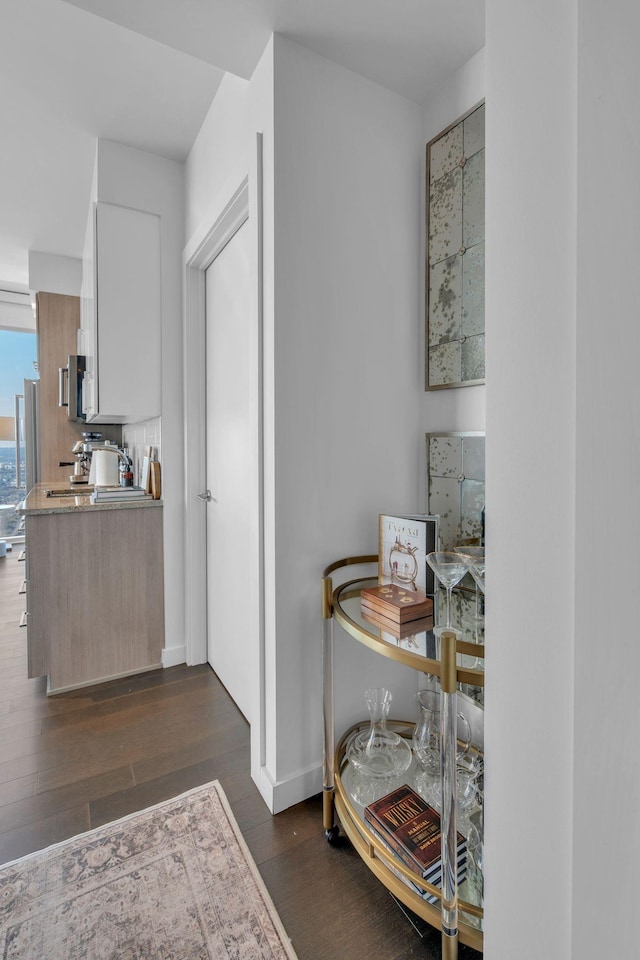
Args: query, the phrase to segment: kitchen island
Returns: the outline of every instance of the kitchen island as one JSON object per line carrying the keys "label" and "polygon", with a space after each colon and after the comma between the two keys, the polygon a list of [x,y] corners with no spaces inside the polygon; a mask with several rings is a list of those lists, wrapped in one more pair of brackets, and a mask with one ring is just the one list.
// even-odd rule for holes
{"label": "kitchen island", "polygon": [[164,640],[164,600],[162,523],[162,501],[149,498],[92,504],[88,492],[48,484],[37,484],[28,495],[23,508],[26,520],[26,625],[28,633],[28,677],[48,676],[48,693],[52,694],[160,667]]}

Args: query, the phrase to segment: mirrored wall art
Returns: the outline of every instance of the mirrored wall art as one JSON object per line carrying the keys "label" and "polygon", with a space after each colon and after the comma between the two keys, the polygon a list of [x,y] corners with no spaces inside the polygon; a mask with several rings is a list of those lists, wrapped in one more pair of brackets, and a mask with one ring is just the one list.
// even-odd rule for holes
{"label": "mirrored wall art", "polygon": [[427,239],[426,279],[426,390],[432,390],[485,383],[484,272],[485,194],[484,160],[485,156],[484,117],[485,109],[483,102],[427,144]]}
{"label": "mirrored wall art", "polygon": [[[439,517],[439,550],[452,551],[457,547],[482,544],[484,540],[483,510],[485,502],[485,434],[481,432],[426,434],[426,477],[428,513]],[[479,598],[472,576],[468,574],[453,592],[451,613],[453,622],[462,630],[462,638],[470,643],[484,642],[478,626],[479,600],[484,603],[484,596]],[[435,594],[436,621],[445,607],[445,593],[440,587]],[[474,657],[464,657],[464,666],[481,667],[481,662]],[[482,699],[482,687],[465,690],[473,697]]]}
{"label": "mirrored wall art", "polygon": [[485,497],[485,434],[477,432],[463,433],[426,434],[427,454],[427,509],[430,514],[439,516],[440,550],[449,551],[464,543],[479,542],[483,534],[482,525],[482,515]]}

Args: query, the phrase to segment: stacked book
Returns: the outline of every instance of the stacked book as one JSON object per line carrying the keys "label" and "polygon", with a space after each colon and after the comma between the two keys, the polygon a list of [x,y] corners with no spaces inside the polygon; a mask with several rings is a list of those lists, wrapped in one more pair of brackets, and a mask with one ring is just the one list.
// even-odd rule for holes
{"label": "stacked book", "polygon": [[[365,807],[365,820],[375,836],[409,868],[429,884],[440,887],[442,880],[441,837],[440,818],[438,812],[410,787],[406,784]],[[457,838],[457,877],[459,884],[465,878],[467,853],[465,838],[458,831]],[[412,884],[401,874],[397,874],[428,903],[437,903],[438,897],[424,890],[417,884]]]}
{"label": "stacked book", "polygon": [[413,634],[433,628],[433,601],[423,593],[406,589],[393,584],[385,584],[361,589],[361,607],[363,615],[368,618],[375,618],[378,625],[382,628],[394,632],[410,623]]}
{"label": "stacked book", "polygon": [[403,623],[396,623],[380,615],[363,604],[361,609],[364,620],[385,633],[390,635],[397,641],[405,640],[411,637],[415,637],[419,634],[427,631],[433,629],[433,617],[428,617],[407,621]]}
{"label": "stacked book", "polygon": [[138,486],[123,487],[119,486],[103,486],[96,487],[91,495],[91,503],[95,504],[98,503],[115,502],[150,498],[142,487]]}

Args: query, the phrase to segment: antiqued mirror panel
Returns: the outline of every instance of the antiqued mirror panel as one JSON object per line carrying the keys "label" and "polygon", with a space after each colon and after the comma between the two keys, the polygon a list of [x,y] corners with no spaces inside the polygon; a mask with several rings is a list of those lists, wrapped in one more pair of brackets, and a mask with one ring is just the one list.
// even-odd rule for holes
{"label": "antiqued mirror panel", "polygon": [[[439,550],[454,551],[457,547],[472,546],[484,546],[485,460],[485,436],[483,432],[426,434],[426,456],[427,514],[439,516]],[[479,594],[472,576],[468,574],[452,592],[452,620],[464,640],[471,643],[484,643],[483,613],[484,609],[484,594]],[[445,590],[439,585],[435,595],[437,623],[445,604]],[[482,689],[473,687],[464,690],[469,695],[482,701]],[[482,660],[464,656],[465,665],[482,668]]]}
{"label": "antiqued mirror panel", "polygon": [[426,274],[426,390],[440,389],[483,383],[485,375],[484,322],[485,147],[484,124],[485,106],[481,104],[433,140],[427,146],[427,251]]}
{"label": "antiqued mirror panel", "polygon": [[483,514],[485,490],[485,437],[483,433],[444,433],[440,434],[427,434],[427,512],[440,517],[440,550],[450,551],[464,543],[479,543],[483,536]]}

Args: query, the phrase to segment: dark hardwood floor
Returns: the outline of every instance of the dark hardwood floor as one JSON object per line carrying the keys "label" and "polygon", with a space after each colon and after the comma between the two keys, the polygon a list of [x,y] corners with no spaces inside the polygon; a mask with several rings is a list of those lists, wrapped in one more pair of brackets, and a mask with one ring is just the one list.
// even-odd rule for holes
{"label": "dark hardwood floor", "polygon": [[[440,938],[435,930],[418,931],[349,846],[330,847],[324,837],[319,796],[272,817],[249,776],[249,727],[209,666],[179,666],[47,698],[44,679],[27,680],[26,631],[17,626],[25,601],[18,591],[25,573],[16,548],[0,564],[0,864],[12,860],[215,779],[221,782],[238,822],[300,960],[334,960],[372,956],[379,960],[431,959],[440,957]],[[461,946],[459,958],[478,958],[482,955]]]}

